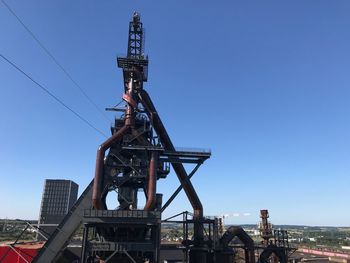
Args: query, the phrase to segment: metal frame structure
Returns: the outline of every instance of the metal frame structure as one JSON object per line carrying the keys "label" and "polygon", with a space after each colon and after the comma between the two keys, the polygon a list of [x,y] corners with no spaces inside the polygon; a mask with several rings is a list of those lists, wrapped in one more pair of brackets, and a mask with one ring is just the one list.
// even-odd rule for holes
{"label": "metal frame structure", "polygon": [[[193,213],[186,211],[175,215],[161,221],[164,223],[180,224],[182,227],[182,234],[183,232],[182,241],[182,246],[173,249],[179,249],[183,251],[183,263],[193,262],[197,262],[193,255],[192,251],[196,249],[200,249],[207,255],[213,255],[219,243],[218,234],[218,222],[216,219],[204,218],[200,221],[203,226],[204,234],[204,243],[207,245],[204,247],[198,247],[190,236],[190,232],[189,229],[194,229],[194,224],[198,222],[193,219]],[[181,217],[180,221],[175,219]]]}
{"label": "metal frame structure", "polygon": [[[143,87],[148,77],[148,59],[143,52],[144,32],[139,13],[134,13],[129,29],[127,56],[117,58],[118,67],[123,70],[125,107],[108,109],[122,113],[121,117],[117,119],[111,129],[112,135],[98,147],[96,159],[95,177],[32,262],[38,263],[55,262],[76,229],[83,223],[84,228],[81,263],[101,262],[136,263],[158,263],[160,251],[161,215],[179,193],[183,189],[193,209],[192,213],[184,211],[182,220],[172,220],[176,217],[167,218],[163,223],[171,222],[183,225],[183,242],[181,248],[184,252],[184,263],[230,263],[234,260],[236,248],[243,248],[245,263],[255,263],[255,249],[264,249],[260,261],[265,263],[271,252],[286,250],[283,234],[277,234],[274,247],[256,247],[253,240],[241,227],[231,226],[220,237],[218,219],[211,219],[203,217],[203,207],[190,179],[204,162],[211,156],[211,152],[206,150],[187,150],[175,148],[149,95]],[[170,171],[171,165],[181,184],[163,206],[161,193],[157,193],[157,181],[166,178]],[[113,211],[107,207],[106,198],[110,191],[116,191],[118,195],[116,202],[120,205]],[[145,195],[146,203],[142,208],[138,207],[138,195],[141,191]],[[232,247],[229,243],[237,237],[244,245]],[[188,175],[183,164],[196,164]],[[265,215],[264,226],[269,226]],[[189,228],[193,229],[193,236],[189,234]],[[264,239],[270,238],[270,232],[268,232]]]}
{"label": "metal frame structure", "polygon": [[260,227],[260,234],[263,240],[262,242],[262,246],[258,246],[257,249],[261,251],[259,254],[259,263],[269,263],[270,261],[274,262],[287,263],[289,258],[291,254],[293,254],[297,249],[290,247],[288,239],[288,232],[285,230],[274,230],[271,223],[268,221],[269,215],[269,211],[265,209],[260,211],[261,216],[261,221],[259,225]]}
{"label": "metal frame structure", "polygon": [[[123,70],[124,86],[123,100],[127,103],[123,109],[114,108],[110,109],[123,112],[121,117],[115,120],[115,125],[111,128],[112,136],[100,145],[97,151],[95,177],[71,210],[61,223],[33,262],[51,262],[57,259],[68,240],[82,221],[84,225],[84,236],[82,254],[82,262],[92,262],[96,260],[102,260],[110,262],[158,262],[160,242],[160,224],[161,214],[170,204],[180,191],[184,190],[193,208],[194,242],[193,257],[197,258],[195,262],[204,262],[206,247],[204,240],[203,217],[203,210],[202,205],[190,179],[204,161],[210,157],[210,151],[200,150],[176,150],[149,95],[143,88],[143,83],[147,81],[148,67],[148,58],[143,54],[144,38],[144,30],[138,13],[134,13],[133,18],[129,25],[127,57],[117,57],[117,66]],[[165,178],[170,171],[171,164],[181,184],[162,208],[162,195],[157,193],[157,180]],[[106,203],[106,197],[110,191],[117,191],[119,205],[117,210],[109,210]],[[138,207],[138,194],[140,190],[144,192],[146,203],[142,209]],[[188,175],[183,165],[185,163],[197,164],[192,172]]]}
{"label": "metal frame structure", "polygon": [[[84,220],[85,232],[89,232],[89,228],[94,228],[93,242],[88,240],[88,234],[85,234],[85,238],[82,257],[84,262],[90,258],[94,260],[99,259],[114,262],[127,262],[131,259],[136,262],[158,262],[160,242],[160,220],[161,214],[176,196],[183,187],[194,209],[195,232],[194,237],[196,245],[203,249],[205,245],[203,241],[203,211],[201,203],[184,168],[183,163],[196,163],[198,166],[210,157],[210,152],[200,151],[176,151],[149,95],[143,88],[143,84],[147,79],[148,58],[143,55],[143,30],[139,14],[135,13],[129,25],[128,50],[127,57],[117,59],[118,67],[122,68],[124,80],[124,92],[123,99],[126,103],[122,117],[116,120],[111,137],[101,144],[97,152],[95,176],[94,180],[92,197],[93,211],[99,211],[94,217],[86,216],[94,213],[90,211],[84,211]],[[181,183],[181,188],[177,190],[163,208],[161,208],[162,195],[156,192],[157,180],[165,178],[169,172],[169,164],[172,165]],[[106,197],[111,190],[118,190],[119,211],[130,213],[112,213],[108,209],[106,203]],[[140,189],[145,193],[146,203],[142,210],[137,208],[138,193]],[[159,214],[158,221],[154,222],[152,217],[148,217],[153,213]],[[203,255],[193,252],[199,263]],[[145,240],[149,241],[147,246],[142,244]],[[128,214],[143,216],[135,218]],[[109,150],[107,156],[104,155]],[[139,105],[143,106],[142,110]]]}

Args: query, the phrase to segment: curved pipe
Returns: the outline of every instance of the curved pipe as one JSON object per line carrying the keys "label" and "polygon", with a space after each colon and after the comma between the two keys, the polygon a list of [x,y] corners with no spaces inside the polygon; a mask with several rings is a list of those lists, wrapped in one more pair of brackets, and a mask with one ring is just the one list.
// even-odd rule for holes
{"label": "curved pipe", "polygon": [[93,188],[92,199],[93,207],[96,209],[101,210],[99,209],[104,209],[104,205],[102,201],[101,193],[101,189],[103,173],[104,159],[106,150],[110,148],[112,145],[114,143],[121,139],[126,132],[130,129],[130,126],[126,125],[125,125],[108,139],[100,145],[97,152],[96,163],[95,174]]}
{"label": "curved pipe", "polygon": [[245,232],[243,228],[234,226],[231,226],[223,235],[220,240],[221,245],[223,248],[227,247],[229,243],[233,238],[238,237],[240,241],[242,241],[246,247],[245,252],[245,262],[248,263],[255,263],[254,242],[252,238]]}
{"label": "curved pipe", "polygon": [[269,258],[273,252],[277,257],[278,258],[280,263],[284,263],[288,262],[287,257],[287,255],[283,252],[285,251],[275,245],[270,245],[266,247],[260,255],[259,258],[259,263],[266,263],[270,262],[269,259]]}
{"label": "curved pipe", "polygon": [[[194,225],[194,240],[199,244],[203,243],[204,237],[204,227],[201,221],[203,218],[203,207],[199,198],[182,164],[180,163],[172,163],[172,166],[189,200],[194,211],[193,219],[195,220]],[[146,110],[146,112],[154,127],[165,149],[171,151],[175,151],[175,148],[163,124],[149,95],[145,90],[141,90],[138,95],[141,102],[143,106]]]}
{"label": "curved pipe", "polygon": [[[150,97],[146,91],[142,90],[139,94],[141,102],[145,109],[149,117],[152,122],[155,129],[165,149],[171,151],[175,151],[175,147],[174,147],[170,138],[161,120]],[[194,219],[201,219],[203,216],[203,207],[199,198],[191,182],[188,178],[186,171],[181,163],[172,163],[172,166],[191,204],[194,210]]]}
{"label": "curved pipe", "polygon": [[103,143],[99,146],[97,153],[96,161],[95,176],[93,188],[92,201],[93,207],[98,210],[105,209],[105,205],[102,199],[101,193],[104,163],[105,154],[106,150],[110,148],[113,144],[119,140],[128,132],[130,128],[134,126],[134,108],[132,104],[128,100],[133,101],[133,94],[134,82],[132,77],[128,84],[128,89],[125,94],[127,99],[128,104],[127,108],[125,112],[125,125],[115,133]]}
{"label": "curved pipe", "polygon": [[158,153],[154,151],[151,154],[151,158],[149,166],[148,184],[147,197],[147,201],[144,208],[145,211],[148,211],[154,208],[156,201],[156,191],[157,173]]}

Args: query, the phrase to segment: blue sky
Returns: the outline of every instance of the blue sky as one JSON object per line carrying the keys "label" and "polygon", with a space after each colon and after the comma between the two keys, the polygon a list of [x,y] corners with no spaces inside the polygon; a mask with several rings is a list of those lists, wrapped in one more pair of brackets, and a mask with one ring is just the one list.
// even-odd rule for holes
{"label": "blue sky", "polygon": [[[269,209],[272,222],[276,224],[350,225],[349,195],[350,147],[349,101],[350,29],[350,1],[276,1],[117,1],[78,0],[74,1],[29,1],[7,0],[7,2],[101,109],[115,105],[122,99],[122,73],[116,66],[115,57],[126,53],[128,24],[134,10],[140,11],[146,30],[146,52],[150,57],[149,80],[145,87],[152,97],[175,145],[179,146],[212,148],[212,157],[199,169],[193,180],[207,215],[217,215],[236,212],[252,214],[247,217],[229,218],[228,223],[257,223],[260,209]],[[93,177],[97,146],[105,139],[40,90],[1,59],[0,66],[1,94],[0,98],[1,144],[0,159],[0,217],[37,219],[44,179],[49,178],[71,179],[80,184],[80,193]],[[94,125],[108,134],[111,121],[107,121],[96,111],[0,2],[0,51]],[[159,190],[166,199],[178,185],[177,177],[173,174],[159,183]],[[164,215],[192,209],[182,193]],[[112,121],[115,114],[106,113]]]}

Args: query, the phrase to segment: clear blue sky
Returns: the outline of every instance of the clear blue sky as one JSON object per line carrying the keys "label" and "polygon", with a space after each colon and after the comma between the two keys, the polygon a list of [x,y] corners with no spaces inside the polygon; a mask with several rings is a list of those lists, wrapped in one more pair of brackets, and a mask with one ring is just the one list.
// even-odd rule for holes
{"label": "clear blue sky", "polygon": [[[256,223],[260,209],[269,208],[272,221],[277,224],[350,225],[349,193],[350,151],[350,73],[350,4],[349,0],[329,1],[316,0],[282,1],[116,1],[79,0],[75,1],[29,1],[7,0],[8,3],[44,44],[101,108],[112,106],[119,102],[122,94],[122,72],[116,67],[115,56],[126,53],[128,24],[134,10],[140,11],[146,30],[146,52],[150,57],[149,80],[144,87],[149,91],[175,145],[180,146],[212,148],[212,158],[203,165],[193,179],[207,216],[236,212],[252,214],[248,217],[229,219],[230,223]],[[49,177],[71,179],[80,184],[80,193],[93,177],[97,146],[105,139],[41,91],[32,83],[0,59],[1,94],[0,99],[0,177],[0,217],[37,219],[44,180]],[[107,133],[111,123],[102,118],[0,2],[0,51],[97,127]],[[164,201],[178,185],[177,177],[172,173],[168,179],[159,183],[159,191],[164,193]],[[192,209],[182,193],[164,215]],[[107,113],[112,121],[114,113]]]}

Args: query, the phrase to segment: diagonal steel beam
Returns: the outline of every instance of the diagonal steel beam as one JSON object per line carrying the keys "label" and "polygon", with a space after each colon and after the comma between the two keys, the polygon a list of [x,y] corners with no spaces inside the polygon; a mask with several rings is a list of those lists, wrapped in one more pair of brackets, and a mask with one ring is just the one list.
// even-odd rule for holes
{"label": "diagonal steel beam", "polygon": [[[175,191],[165,204],[163,206],[161,209],[161,213],[162,212],[167,208],[180,192],[183,188],[183,187],[182,183]],[[191,178],[195,173],[201,165],[203,163],[198,163],[188,176],[188,180],[192,179]]]}

